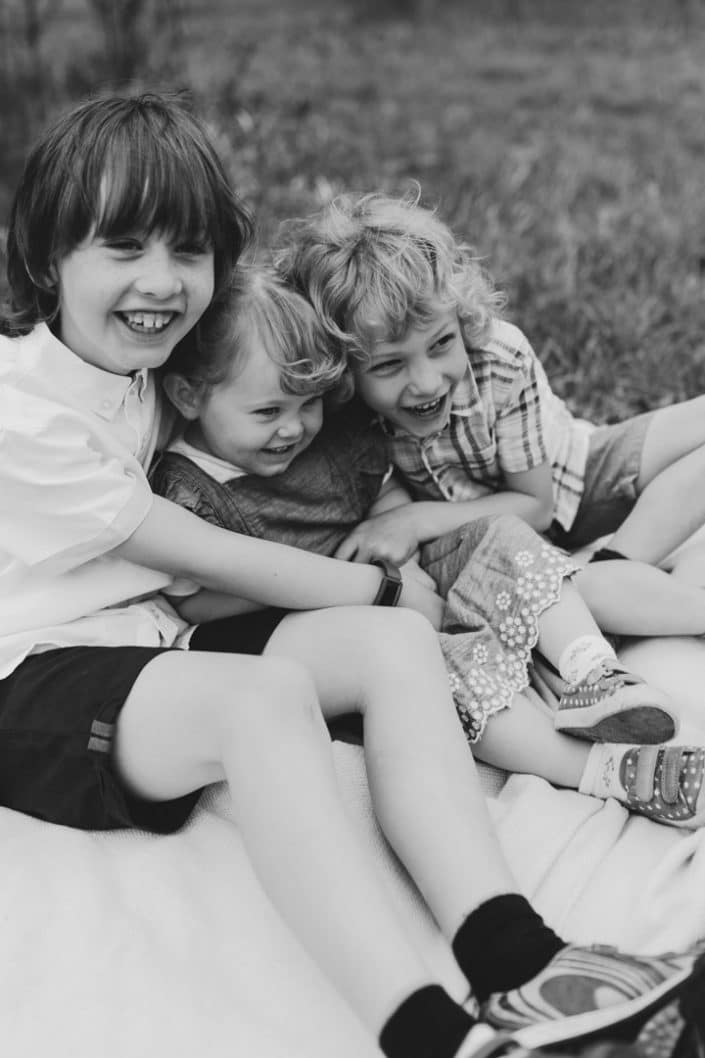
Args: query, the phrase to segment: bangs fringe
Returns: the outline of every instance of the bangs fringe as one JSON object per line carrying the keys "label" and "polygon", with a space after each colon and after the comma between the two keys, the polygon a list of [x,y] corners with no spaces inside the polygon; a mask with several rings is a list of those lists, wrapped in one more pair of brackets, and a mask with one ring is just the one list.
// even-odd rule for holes
{"label": "bangs fringe", "polygon": [[221,242],[222,236],[213,205],[219,191],[200,157],[187,157],[154,142],[154,138],[142,135],[136,142],[129,142],[125,130],[120,130],[124,134],[109,141],[102,157],[87,159],[85,188],[97,235],[106,237],[134,232],[144,233],[159,232],[174,241],[205,242],[216,247]]}
{"label": "bangs fringe", "polygon": [[251,241],[255,225],[236,195],[209,132],[178,98],[147,93],[137,96],[112,96],[95,98],[69,111],[41,136],[29,154],[11,210],[7,250],[13,321],[26,330],[41,320],[51,321],[58,311],[58,292],[53,277],[57,264],[94,231],[100,236],[161,233],[168,238],[214,249],[215,297],[224,289],[238,257]]}

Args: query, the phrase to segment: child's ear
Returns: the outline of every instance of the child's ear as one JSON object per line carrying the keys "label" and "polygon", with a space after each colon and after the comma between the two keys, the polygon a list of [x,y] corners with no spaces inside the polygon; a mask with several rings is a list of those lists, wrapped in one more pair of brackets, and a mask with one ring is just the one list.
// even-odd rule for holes
{"label": "child's ear", "polygon": [[162,385],[171,402],[185,419],[194,420],[199,416],[205,388],[203,385],[195,385],[179,374],[166,372],[162,380]]}

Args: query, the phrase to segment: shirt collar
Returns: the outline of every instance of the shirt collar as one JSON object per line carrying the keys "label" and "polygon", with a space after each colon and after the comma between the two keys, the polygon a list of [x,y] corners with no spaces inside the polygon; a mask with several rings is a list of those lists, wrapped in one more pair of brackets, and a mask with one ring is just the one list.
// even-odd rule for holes
{"label": "shirt collar", "polygon": [[135,373],[135,377],[121,375],[106,371],[81,359],[53,334],[45,323],[41,323],[27,336],[19,341],[27,342],[27,353],[32,359],[32,374],[43,391],[47,391],[51,394],[61,393],[63,398],[72,406],[93,412],[106,419],[112,419],[123,402],[128,391],[135,381],[138,396],[142,398],[148,383],[148,371],[143,369]]}
{"label": "shirt collar", "polygon": [[189,443],[183,436],[170,444],[168,450],[184,456],[189,459],[208,475],[223,485],[234,478],[247,476],[247,472],[223,459],[212,454],[205,452]]}

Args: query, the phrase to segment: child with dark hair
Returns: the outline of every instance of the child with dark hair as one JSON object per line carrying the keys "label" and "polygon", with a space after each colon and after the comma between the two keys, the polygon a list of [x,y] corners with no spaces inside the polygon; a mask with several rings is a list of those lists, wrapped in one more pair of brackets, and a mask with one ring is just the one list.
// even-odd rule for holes
{"label": "child with dark hair", "polygon": [[[533,1041],[557,1043],[637,1025],[700,984],[702,967],[692,955],[637,958],[605,954],[591,959],[565,945],[517,893],[502,858],[454,711],[434,630],[420,615],[360,604],[388,600],[389,586],[375,566],[339,562],[218,529],[151,492],[145,470],[164,430],[154,373],[199,321],[248,240],[251,225],[202,126],[175,101],[149,95],[95,99],[71,112],[43,136],[30,154],[13,209],[8,242],[12,304],[0,343],[0,796],[3,805],[63,825],[92,829],[138,826],[160,833],[181,827],[205,783],[228,779],[236,819],[252,864],[275,907],[352,1005],[389,1058],[474,1058],[526,1054]],[[324,720],[348,709],[354,701],[365,717],[370,783],[380,824],[428,901],[488,1010],[515,1006],[529,981],[537,995],[548,976],[555,997],[537,1024],[518,1023],[515,1040],[478,1021],[437,983],[407,939],[348,820],[337,786]],[[161,594],[179,578],[271,606],[258,621],[249,614],[189,630]],[[607,1004],[586,1002],[577,1020],[568,998],[576,982],[594,981],[594,964],[620,982]],[[428,588],[411,581],[393,589],[395,600],[437,616],[440,602]],[[291,615],[278,608],[316,610]]]}

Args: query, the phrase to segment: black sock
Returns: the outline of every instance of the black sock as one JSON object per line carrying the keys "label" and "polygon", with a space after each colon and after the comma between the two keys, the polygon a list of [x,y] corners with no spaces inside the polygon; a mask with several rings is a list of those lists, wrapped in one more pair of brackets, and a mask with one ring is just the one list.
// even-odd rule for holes
{"label": "black sock", "polygon": [[589,559],[589,563],[602,561],[621,560],[629,560],[627,556],[616,550],[607,547],[603,547],[596,550]]}
{"label": "black sock", "polygon": [[518,894],[506,894],[488,900],[468,915],[456,934],[451,946],[457,961],[480,1003],[494,992],[507,991],[525,983],[538,974],[565,944],[544,922],[524,897]]}
{"label": "black sock", "polygon": [[475,1021],[459,1004],[455,1003],[441,985],[430,985],[421,988],[410,995],[391,1016],[384,1025],[380,1034],[380,1046],[387,1058],[453,1058]]}

